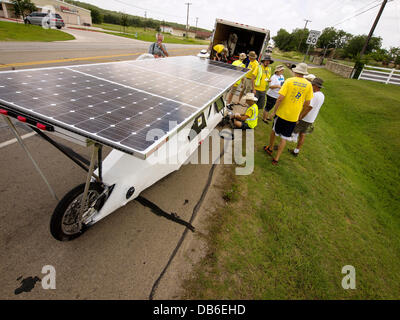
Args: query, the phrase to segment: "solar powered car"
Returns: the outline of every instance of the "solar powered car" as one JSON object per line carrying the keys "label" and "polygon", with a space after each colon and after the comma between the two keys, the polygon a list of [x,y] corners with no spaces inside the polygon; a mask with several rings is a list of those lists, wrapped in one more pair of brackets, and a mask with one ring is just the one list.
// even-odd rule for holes
{"label": "solar powered car", "polygon": [[[82,234],[86,229],[137,197],[142,191],[170,173],[180,168],[222,119],[225,106],[222,96],[233,84],[245,75],[246,69],[193,56],[167,58],[36,69],[0,72],[0,112],[54,195],[51,187],[24,144],[11,120],[13,118],[29,126],[39,135],[54,146],[87,172],[87,180],[66,194],[59,202],[51,217],[50,232],[57,240],[71,240]],[[53,134],[92,149],[90,162],[75,152],[52,139]],[[113,149],[104,160],[102,156],[103,145]]]}

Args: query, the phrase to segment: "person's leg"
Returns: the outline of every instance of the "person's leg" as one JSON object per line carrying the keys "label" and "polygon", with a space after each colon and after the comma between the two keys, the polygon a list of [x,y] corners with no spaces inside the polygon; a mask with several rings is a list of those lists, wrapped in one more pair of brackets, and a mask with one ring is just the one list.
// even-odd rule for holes
{"label": "person's leg", "polygon": [[275,143],[276,135],[274,130],[271,130],[270,137],[269,145],[267,146],[272,152],[274,144]]}
{"label": "person's leg", "polygon": [[286,140],[282,138],[281,139],[280,144],[279,144],[277,153],[274,159],[275,161],[279,161],[279,159],[286,144]]}
{"label": "person's leg", "polygon": [[305,133],[300,133],[299,136],[299,138],[296,149],[295,148],[294,153],[298,153],[303,145],[305,140]]}
{"label": "person's leg", "polygon": [[233,86],[230,91],[228,95],[227,102],[228,105],[231,104],[233,96],[236,90],[237,86]]}

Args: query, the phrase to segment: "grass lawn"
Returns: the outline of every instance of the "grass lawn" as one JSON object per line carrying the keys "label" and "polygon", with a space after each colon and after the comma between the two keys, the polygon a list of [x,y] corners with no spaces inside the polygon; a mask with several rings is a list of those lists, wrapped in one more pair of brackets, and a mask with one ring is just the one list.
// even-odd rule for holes
{"label": "grass lawn", "polygon": [[[208,255],[196,266],[193,278],[185,282],[186,293],[184,298],[195,299],[400,299],[400,202],[399,198],[400,182],[400,115],[398,111],[400,103],[400,91],[398,86],[342,78],[324,69],[313,69],[312,73],[325,79],[324,87],[325,102],[317,119],[314,133],[306,138],[305,145],[297,159],[284,150],[278,167],[271,166],[271,158],[261,150],[266,143],[272,128],[260,121],[255,131],[255,170],[250,176],[235,176],[231,167],[233,182],[226,186],[225,198],[230,199],[224,207],[218,209],[210,221],[209,234],[205,236],[209,246]],[[344,275],[341,271],[344,265],[353,265],[356,271],[356,290],[344,290],[341,285]]]}
{"label": "grass lawn", "polygon": [[[142,28],[129,26],[125,28],[125,34],[123,33],[124,29],[119,25],[107,24],[95,24],[92,26],[102,28],[105,30],[117,31],[122,33],[118,34],[111,32],[109,34],[121,36],[134,39],[145,41],[154,42],[155,38],[156,31],[152,29],[147,29],[146,31]],[[163,33],[164,37],[164,43],[190,44],[207,45],[209,44],[209,41],[196,39],[190,39],[192,38],[187,39],[180,37],[173,36],[167,33]],[[137,33],[137,37],[135,37],[135,33]]]}
{"label": "grass lawn", "polygon": [[61,31],[52,29],[45,29],[40,26],[32,25],[26,25],[21,23],[7,22],[0,21],[0,41],[41,41],[46,42],[55,41],[74,40],[75,38],[71,35]]}

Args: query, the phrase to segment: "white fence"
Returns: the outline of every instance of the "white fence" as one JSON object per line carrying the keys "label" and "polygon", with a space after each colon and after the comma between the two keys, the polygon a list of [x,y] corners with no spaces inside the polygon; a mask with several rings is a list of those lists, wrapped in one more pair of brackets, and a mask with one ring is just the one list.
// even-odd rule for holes
{"label": "white fence", "polygon": [[378,82],[382,82],[386,84],[390,83],[391,84],[400,85],[400,70],[365,65],[363,69],[358,78],[358,79],[369,80]]}

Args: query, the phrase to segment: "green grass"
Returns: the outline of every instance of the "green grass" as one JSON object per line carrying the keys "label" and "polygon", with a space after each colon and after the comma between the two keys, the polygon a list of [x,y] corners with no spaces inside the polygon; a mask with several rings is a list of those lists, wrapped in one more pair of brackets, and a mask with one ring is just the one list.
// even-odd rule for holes
{"label": "green grass", "polygon": [[[400,91],[398,86],[342,78],[324,69],[313,69],[313,73],[325,80],[323,91],[326,99],[316,122],[314,133],[307,137],[299,157],[295,158],[285,150],[278,167],[271,166],[271,159],[261,149],[266,144],[271,128],[260,121],[255,131],[255,170],[250,176],[234,176],[232,167],[232,183],[227,184],[224,195],[228,205],[218,209],[211,219],[207,239],[209,250],[207,255],[196,268],[194,277],[185,283],[186,293],[184,297],[191,299],[400,299],[400,203],[399,198],[400,182],[400,115],[398,111],[400,103]],[[344,290],[341,285],[343,275],[341,271],[344,265],[354,265],[356,272],[356,290]],[[232,190],[237,191],[237,197],[232,196]]]}
{"label": "green grass", "polygon": [[[106,33],[139,40],[153,42],[155,41],[155,37],[156,31],[152,29],[143,30],[145,29],[143,28],[134,27],[130,26],[125,28],[125,34],[123,27],[118,25],[108,24],[95,24],[92,26],[100,28],[106,30],[122,32],[118,34],[114,32],[106,32]],[[206,45],[209,44],[209,41],[188,38],[188,39],[181,37],[173,36],[167,33],[163,33],[164,37],[164,43],[190,44]],[[137,37],[134,36],[137,32]]]}
{"label": "green grass", "polygon": [[32,25],[26,25],[21,23],[7,22],[0,21],[0,41],[40,41],[44,42],[57,41],[74,40],[75,38],[71,35],[61,31],[52,29],[45,29],[40,26]]}

